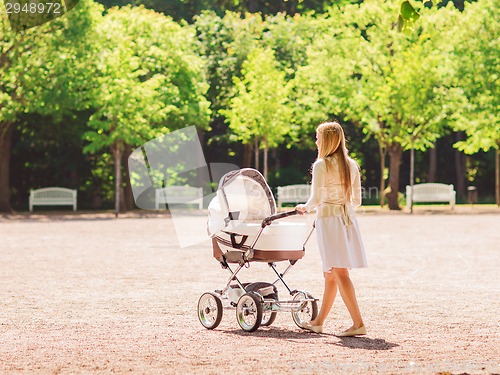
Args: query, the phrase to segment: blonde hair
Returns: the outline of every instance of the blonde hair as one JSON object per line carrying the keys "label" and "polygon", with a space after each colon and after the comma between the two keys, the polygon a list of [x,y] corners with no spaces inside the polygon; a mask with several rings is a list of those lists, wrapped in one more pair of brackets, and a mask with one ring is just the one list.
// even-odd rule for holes
{"label": "blonde hair", "polygon": [[348,154],[346,146],[345,136],[342,128],[340,124],[336,122],[328,122],[320,124],[317,128],[318,148],[318,159],[322,159],[325,160],[327,171],[331,169],[331,162],[330,157],[336,156],[339,167],[339,171],[341,180],[347,200],[350,201],[352,196],[352,185],[350,167],[351,159]]}

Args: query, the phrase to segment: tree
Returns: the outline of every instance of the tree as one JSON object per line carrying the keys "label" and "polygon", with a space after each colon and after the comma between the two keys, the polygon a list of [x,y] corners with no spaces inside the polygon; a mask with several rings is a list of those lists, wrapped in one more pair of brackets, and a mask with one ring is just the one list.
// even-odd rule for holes
{"label": "tree", "polygon": [[98,42],[99,50],[95,60],[96,80],[97,84],[93,104],[95,111],[89,119],[89,131],[84,135],[89,143],[84,151],[94,152],[108,147],[112,153],[115,169],[115,214],[119,214],[123,187],[122,178],[122,160],[127,146],[137,146],[156,136],[184,126],[194,125],[205,127],[208,121],[208,104],[204,96],[206,89],[202,74],[202,64],[199,58],[192,52],[194,37],[191,29],[183,28],[167,17],[141,7],[136,8],[128,7],[110,9],[98,27]]}
{"label": "tree", "polygon": [[[207,95],[209,101],[212,116],[210,126],[212,130],[211,137],[206,144],[218,151],[224,149],[224,157],[228,157],[229,149],[224,145],[234,143],[237,138],[232,134],[226,123],[225,119],[220,110],[227,108],[234,93],[234,86],[233,77],[242,77],[241,69],[249,54],[259,43],[265,26],[262,17],[258,14],[247,14],[243,17],[235,13],[227,12],[222,19],[213,12],[204,12],[203,14],[195,18],[194,28],[195,27],[199,43],[199,53],[206,62],[207,79],[209,84]],[[243,161],[243,166],[251,166],[253,144],[244,144]]]}
{"label": "tree", "polygon": [[[449,84],[454,72],[443,64],[450,52],[436,47],[435,37],[439,37],[438,31],[431,32],[431,22],[437,28],[440,13],[436,10],[425,10],[428,26],[421,26],[413,31],[401,33],[395,28],[400,3],[392,1],[377,2],[367,1],[359,6],[350,6],[332,9],[325,22],[330,24],[324,36],[315,42],[309,53],[310,64],[299,79],[310,83],[301,84],[301,103],[307,114],[305,123],[310,123],[311,114],[316,117],[326,117],[330,114],[363,124],[366,132],[376,138],[379,143],[381,162],[381,180],[385,177],[385,154],[390,154],[388,198],[389,209],[398,209],[399,173],[403,151],[409,149],[426,149],[440,135],[444,122],[451,115],[453,106],[446,103],[450,96]],[[383,193],[385,184],[383,180],[380,185]]]}
{"label": "tree", "polygon": [[317,13],[322,13],[330,6],[334,4],[359,3],[363,0],[275,0],[271,1],[267,0],[220,0],[216,1],[202,0],[192,0],[188,1],[182,0],[99,0],[108,8],[115,6],[122,6],[129,5],[138,6],[142,5],[157,12],[161,12],[177,21],[183,20],[190,22],[205,11],[216,12],[218,16],[222,17],[227,12],[237,12],[241,14],[250,13],[259,13],[266,16],[281,13],[292,15],[313,11]]}
{"label": "tree", "polygon": [[[93,39],[92,34],[93,21],[100,15],[101,8],[89,0],[82,0],[79,5],[65,15],[41,26],[16,33],[12,31],[3,16],[0,21],[0,190],[0,212],[10,212],[10,184],[9,180],[10,170],[11,138],[12,132],[22,114],[37,113],[59,117],[73,109],[81,107],[84,100],[79,83],[84,82],[88,76],[82,74],[82,56],[86,55],[89,44]],[[67,90],[71,86],[76,90]]]}
{"label": "tree", "polygon": [[456,56],[459,66],[459,81],[464,90],[468,100],[468,106],[463,112],[463,121],[455,123],[455,129],[465,131],[467,139],[456,143],[456,147],[471,155],[481,150],[486,151],[491,149],[495,150],[495,192],[496,202],[500,207],[500,92],[499,88],[500,64],[500,41],[499,37],[500,21],[495,15],[498,7],[498,1],[492,0],[486,0],[467,5],[463,14],[464,18],[459,26],[455,29],[456,35]]}
{"label": "tree", "polygon": [[268,150],[278,145],[290,128],[291,111],[288,104],[288,87],[285,81],[285,73],[277,69],[277,65],[273,51],[269,49],[255,48],[250,54],[247,61],[243,65],[243,79],[234,78],[236,93],[230,103],[230,107],[220,112],[225,115],[231,129],[243,143],[254,143],[255,159],[255,167],[259,169],[259,149],[264,149],[263,175],[267,179],[268,171]]}
{"label": "tree", "polygon": [[[287,81],[293,77],[297,68],[306,63],[306,50],[316,34],[316,23],[313,17],[296,15],[292,18],[283,14],[267,17],[265,21],[260,14],[245,14],[241,16],[235,13],[228,12],[221,18],[213,12],[205,12],[201,15],[194,18],[201,54],[207,62],[207,75],[210,86],[207,96],[211,104],[212,115],[211,124],[211,137],[206,141],[208,153],[221,154],[223,158],[238,156],[238,152],[234,152],[234,147],[239,147],[237,136],[228,127],[221,110],[229,107],[229,103],[234,93],[234,86],[233,77],[242,78],[242,66],[251,51],[258,46],[272,49],[280,70],[285,72]],[[242,157],[242,166],[252,166],[253,143],[244,143]],[[284,141],[289,144],[288,139]]]}

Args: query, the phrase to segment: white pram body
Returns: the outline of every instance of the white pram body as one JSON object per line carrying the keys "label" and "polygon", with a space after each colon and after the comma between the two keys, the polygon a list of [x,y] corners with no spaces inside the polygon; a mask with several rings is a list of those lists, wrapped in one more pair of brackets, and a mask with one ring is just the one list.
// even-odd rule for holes
{"label": "white pram body", "polygon": [[[246,252],[250,250],[246,261],[256,261],[273,262],[302,259],[305,251],[304,245],[311,231],[307,227],[305,222],[284,222],[274,221],[263,227],[262,222],[265,218],[270,217],[276,213],[276,206],[274,198],[262,175],[253,169],[244,169],[231,172],[222,178],[216,196],[209,205],[208,234],[213,238],[214,255],[219,261],[222,255],[228,263],[238,262]],[[282,215],[282,217],[297,213],[293,211]]]}

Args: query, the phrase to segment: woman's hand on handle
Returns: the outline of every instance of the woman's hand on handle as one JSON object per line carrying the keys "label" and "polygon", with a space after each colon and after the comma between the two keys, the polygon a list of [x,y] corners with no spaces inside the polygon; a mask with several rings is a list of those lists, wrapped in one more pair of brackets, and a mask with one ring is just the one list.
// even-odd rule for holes
{"label": "woman's hand on handle", "polygon": [[307,212],[306,205],[304,204],[299,204],[295,206],[295,210],[297,210],[301,215]]}

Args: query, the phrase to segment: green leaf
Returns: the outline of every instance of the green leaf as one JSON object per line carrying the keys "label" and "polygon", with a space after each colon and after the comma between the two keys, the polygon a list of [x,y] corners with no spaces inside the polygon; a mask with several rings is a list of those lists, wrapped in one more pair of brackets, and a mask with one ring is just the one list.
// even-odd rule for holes
{"label": "green leaf", "polygon": [[401,6],[401,15],[404,21],[415,21],[419,19],[420,17],[419,13],[415,10],[409,2],[410,1],[404,1]]}
{"label": "green leaf", "polygon": [[415,23],[420,17],[420,15],[412,6],[408,1],[404,1],[401,5],[401,9],[397,24],[397,30],[404,33],[404,34],[409,36],[413,31]]}

